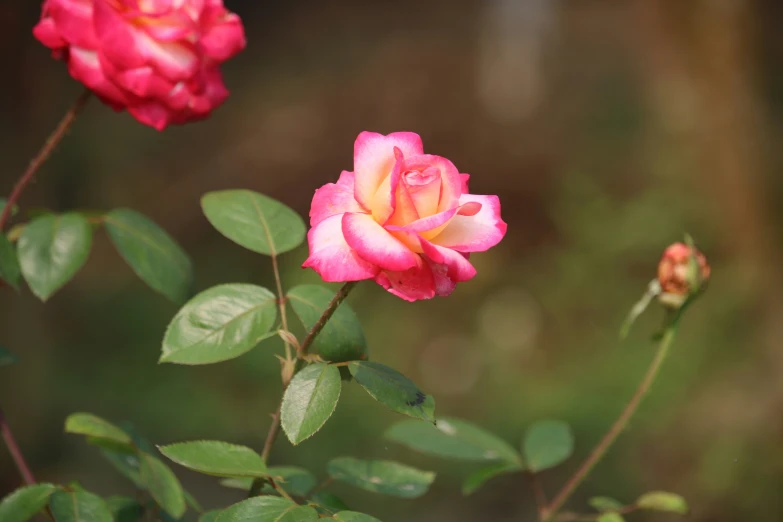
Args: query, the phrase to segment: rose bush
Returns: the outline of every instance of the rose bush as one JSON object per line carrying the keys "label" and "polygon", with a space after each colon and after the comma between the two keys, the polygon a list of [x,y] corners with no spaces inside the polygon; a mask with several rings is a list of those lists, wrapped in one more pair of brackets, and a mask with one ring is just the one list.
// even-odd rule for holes
{"label": "rose bush", "polygon": [[500,216],[500,202],[497,196],[468,194],[468,174],[461,174],[449,159],[424,153],[421,138],[415,133],[401,132],[384,135],[364,131],[357,138],[354,148],[354,172],[343,171],[337,183],[330,183],[317,190],[312,201],[308,239],[310,254],[303,266],[313,268],[325,281],[338,282],[372,279],[392,293],[409,301],[449,295],[458,283],[472,279],[477,272],[468,259],[470,253],[484,251],[497,244],[505,235],[507,226]]}
{"label": "rose bush", "polygon": [[34,29],[35,37],[52,50],[55,57],[66,62],[71,75],[91,90],[105,103],[118,111],[126,110],[139,121],[160,130],[171,124],[180,124],[205,118],[227,98],[228,94],[218,66],[245,48],[245,34],[240,18],[226,10],[221,0],[46,0],[43,5],[42,19]]}

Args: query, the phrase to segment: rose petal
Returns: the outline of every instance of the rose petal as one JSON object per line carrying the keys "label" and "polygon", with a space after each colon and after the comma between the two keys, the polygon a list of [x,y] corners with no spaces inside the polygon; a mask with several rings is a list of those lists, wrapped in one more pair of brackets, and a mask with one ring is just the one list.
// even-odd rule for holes
{"label": "rose petal", "polygon": [[379,273],[380,269],[372,264],[362,259],[346,242],[342,230],[342,215],[336,214],[323,220],[308,232],[308,242],[310,255],[302,266],[311,268],[319,274],[324,281],[331,282],[356,281],[373,278]]}
{"label": "rose petal", "polygon": [[382,271],[374,280],[391,293],[405,300],[412,302],[418,300],[433,298],[436,292],[435,281],[431,268],[420,256],[416,256],[417,262],[415,266],[405,271]]}
{"label": "rose petal", "polygon": [[159,131],[164,130],[172,121],[172,112],[166,106],[159,102],[155,101],[144,101],[146,102],[136,103],[128,107],[128,112],[141,123],[152,127]]}
{"label": "rose petal", "polygon": [[221,62],[229,59],[241,51],[246,47],[246,39],[243,26],[239,17],[232,13],[227,13],[220,22],[213,25],[203,33],[199,43],[205,55],[214,60]]}
{"label": "rose petal", "polygon": [[461,194],[468,194],[469,192],[469,187],[468,189],[470,175],[468,174],[459,174],[461,182]]}
{"label": "rose petal", "polygon": [[71,45],[86,49],[94,49],[99,45],[93,28],[93,12],[92,1],[74,0],[53,0],[48,3],[48,14],[54,22],[61,37]]}
{"label": "rose petal", "polygon": [[310,222],[311,226],[315,226],[320,222],[329,217],[338,214],[342,214],[346,212],[361,213],[362,209],[354,197],[354,172],[343,171],[340,176],[339,180],[336,184],[330,183],[323,186],[316,191],[312,201],[310,213]]}
{"label": "rose petal", "polygon": [[394,212],[385,223],[398,226],[403,226],[408,223],[418,220],[420,217],[417,211],[408,189],[404,183],[399,183],[395,195],[395,199]]}
{"label": "rose petal", "polygon": [[419,215],[422,217],[430,216],[437,213],[442,187],[441,173],[439,168],[434,166],[426,168],[423,172],[415,171],[406,173],[403,178],[404,184],[410,194]]}
{"label": "rose petal", "polygon": [[93,22],[101,53],[119,69],[130,69],[142,67],[147,65],[144,59],[137,50],[137,40],[141,32],[122,17],[110,3],[105,1],[94,2],[93,15]]}
{"label": "rose petal", "polygon": [[368,214],[354,213],[345,213],[342,218],[342,229],[346,242],[365,260],[386,270],[401,271],[416,266],[419,256],[394,237]]}
{"label": "rose petal", "polygon": [[482,208],[482,204],[477,202],[469,202],[460,206],[458,210],[458,214],[462,216],[473,216],[477,214]]}
{"label": "rose petal", "polygon": [[398,147],[405,157],[422,154],[423,150],[421,139],[418,134],[407,132],[392,133],[387,136],[370,132],[362,132],[356,139],[354,147],[354,171],[356,175],[355,197],[358,202],[368,211],[372,211],[373,198],[386,177],[390,175],[395,163],[394,147]]}
{"label": "rose petal", "polygon": [[229,92],[225,86],[221,71],[216,67],[203,71],[203,75],[200,79],[204,91],[204,95],[211,105],[211,109],[215,109],[225,101],[229,95]]}
{"label": "rose petal", "polygon": [[420,239],[421,246],[424,253],[427,257],[436,263],[447,266],[447,276],[455,282],[463,282],[472,279],[477,274],[476,270],[470,262],[460,253],[450,249],[436,245],[424,239]]}
{"label": "rose petal", "polygon": [[506,233],[507,225],[500,217],[500,204],[498,196],[474,195],[467,194],[460,197],[460,203],[465,204],[472,202],[480,203],[482,207],[477,214],[470,216],[456,215],[436,237],[427,238],[434,244],[462,252],[475,252],[484,251],[499,243]]}
{"label": "rose petal", "polygon": [[101,65],[99,57],[96,52],[75,47],[71,47],[69,55],[68,68],[70,73],[73,78],[82,83],[102,98],[109,101],[113,104],[124,105],[128,103],[128,97],[110,81],[105,74]]}
{"label": "rose petal", "polygon": [[47,17],[40,20],[38,24],[34,27],[33,31],[34,37],[47,47],[51,49],[56,49],[67,46],[67,42],[62,37],[57,29],[53,20]]}
{"label": "rose petal", "polygon": [[391,231],[404,231],[420,233],[426,233],[447,225],[450,220],[458,213],[460,207],[458,207],[434,215],[416,220],[403,226],[386,225],[386,228]]}
{"label": "rose petal", "polygon": [[436,295],[443,297],[449,296],[453,292],[457,285],[457,282],[452,279],[448,276],[448,269],[447,265],[435,263],[433,260],[425,259],[432,271],[435,283],[435,289]]}
{"label": "rose petal", "polygon": [[136,39],[136,51],[145,58],[145,62],[153,66],[170,81],[175,82],[190,79],[195,73],[199,66],[199,58],[194,46],[181,42],[172,42],[158,41],[145,32],[138,32]]}
{"label": "rose petal", "polygon": [[394,147],[395,162],[391,172],[383,181],[373,197],[371,207],[373,219],[380,224],[385,224],[395,212],[397,195],[404,159],[403,154],[398,147]]}
{"label": "rose petal", "polygon": [[147,98],[157,98],[162,100],[167,98],[174,87],[174,85],[163,78],[150,67],[143,67],[141,68],[119,71],[112,76],[114,80],[119,86],[137,96]]}
{"label": "rose petal", "polygon": [[472,216],[477,214],[483,206],[477,202],[466,202],[466,204],[457,207],[425,218],[421,218],[403,226],[390,225],[386,225],[387,230],[396,232],[400,231],[409,232],[414,232],[421,235],[427,239],[433,238],[442,232],[456,215],[461,215]]}
{"label": "rose petal", "polygon": [[441,212],[458,206],[460,196],[462,193],[462,182],[459,172],[452,162],[445,158],[438,156],[426,154],[419,154],[421,155],[410,157],[406,156],[406,168],[421,170],[434,167],[439,169],[441,174],[441,183],[442,187],[437,207],[437,211]]}

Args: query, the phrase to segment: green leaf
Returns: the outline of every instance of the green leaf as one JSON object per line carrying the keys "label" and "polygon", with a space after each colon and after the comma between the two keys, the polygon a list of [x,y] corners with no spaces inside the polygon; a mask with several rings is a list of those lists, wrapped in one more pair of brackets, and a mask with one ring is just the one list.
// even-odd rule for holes
{"label": "green leaf", "polygon": [[117,471],[128,479],[141,489],[145,489],[146,485],[142,480],[140,472],[140,461],[138,455],[113,449],[101,448],[101,454]]}
{"label": "green leaf", "polygon": [[512,473],[521,469],[519,467],[503,462],[485,467],[469,476],[463,483],[462,490],[463,495],[469,495],[473,493],[486,483],[489,480],[500,475],[505,474]]}
{"label": "green leaf", "polygon": [[281,426],[292,444],[297,445],[318,431],[325,423],[334,411],[340,398],[341,382],[339,371],[336,367],[323,363],[316,363],[305,368],[296,374],[284,393],[281,410]]}
{"label": "green leaf", "polygon": [[362,513],[350,511],[343,511],[338,513],[333,517],[336,521],[341,522],[381,522],[380,520],[368,515]]}
{"label": "green leaf", "polygon": [[147,217],[133,210],[127,209],[115,209],[104,216],[103,222],[110,239],[119,253],[137,275],[141,279],[153,289],[176,303],[184,302],[191,293],[193,281],[193,267],[190,259],[184,250],[162,229]]}
{"label": "green leaf", "polygon": [[0,280],[4,281],[13,288],[18,290],[21,274],[21,270],[17,256],[17,252],[13,245],[6,236],[0,233]]}
{"label": "green leaf", "polygon": [[332,478],[369,491],[404,498],[416,498],[426,493],[435,476],[434,472],[423,471],[392,461],[368,460],[362,460],[350,457],[342,457],[331,460],[328,464],[327,471]]}
{"label": "green leaf", "polygon": [[277,255],[296,248],[304,241],[306,229],[305,223],[297,213],[282,203],[263,195],[247,190],[223,190],[225,191],[210,192],[203,196],[201,202],[203,211],[209,222],[223,235],[234,242],[254,252],[269,255]]}
{"label": "green leaf", "polygon": [[19,357],[13,353],[2,347],[0,347],[0,366],[11,365],[16,363],[19,361]]}
{"label": "green leaf", "polygon": [[625,520],[620,514],[616,513],[607,512],[602,514],[598,517],[597,522],[625,522]]}
{"label": "green leaf", "polygon": [[113,516],[115,522],[139,522],[143,512],[143,507],[135,498],[120,496],[112,496],[105,500],[106,504]]}
{"label": "green leaf", "polygon": [[275,322],[277,315],[276,297],[266,288],[249,284],[222,284],[200,293],[188,302],[177,314],[168,326],[163,342],[161,362],[196,365],[213,363],[235,358],[251,350],[262,340],[270,336],[269,332]]}
{"label": "green leaf", "polygon": [[221,512],[221,510],[214,510],[205,513],[201,515],[200,519],[199,517],[199,522],[216,522],[217,519]]}
{"label": "green leaf", "polygon": [[157,450],[156,446],[149,441],[132,423],[126,421],[120,424],[120,428],[128,434],[132,439],[135,446],[141,451],[150,454],[156,454]]}
{"label": "green leaf", "polygon": [[54,517],[57,522],[113,522],[113,516],[107,505],[101,497],[87,491],[80,490],[71,492],[65,491],[58,491],[52,494],[50,501],[50,508]]}
{"label": "green leaf", "polygon": [[249,491],[253,483],[254,479],[249,477],[243,477],[239,478],[227,478],[223,479],[218,483],[222,486],[234,489]]}
{"label": "green leaf", "polygon": [[[341,362],[362,359],[366,359],[367,348],[366,341],[360,322],[353,311],[347,304],[343,303],[337,309],[313,342],[312,348],[325,360],[333,362]],[[288,300],[306,330],[311,330],[336,294],[325,287],[317,285],[301,285],[290,290],[287,295]]]}
{"label": "green leaf", "polygon": [[284,515],[277,519],[278,522],[316,522],[320,519],[318,512],[313,507],[307,506],[297,506],[284,514]]}
{"label": "green leaf", "polygon": [[402,374],[387,366],[378,363],[363,361],[355,361],[348,364],[350,372],[359,384],[375,399],[395,411],[415,418],[435,422],[435,402],[433,397],[424,393],[409,379]]}
{"label": "green leaf", "polygon": [[307,506],[299,506],[295,503],[285,498],[270,496],[256,496],[228,507],[218,515],[216,522],[309,522],[318,520],[318,515],[315,510]]}
{"label": "green leaf", "polygon": [[180,518],[186,510],[186,505],[182,488],[179,481],[170,468],[157,458],[142,452],[139,456],[140,462],[140,475],[143,482],[155,501],[170,515],[175,518]]}
{"label": "green leaf", "polygon": [[187,468],[204,474],[222,477],[267,477],[266,466],[261,456],[248,447],[219,441],[195,441],[179,443],[158,447],[161,453],[171,460]]}
{"label": "green leaf", "polygon": [[320,513],[329,516],[341,511],[348,510],[349,508],[342,499],[329,492],[321,491],[312,496],[308,501],[318,504],[315,509]]}
{"label": "green leaf", "polygon": [[594,497],[589,500],[589,505],[598,511],[615,511],[620,509],[624,507],[624,504],[617,500],[609,497],[600,496],[598,497]]}
{"label": "green leaf", "polygon": [[444,458],[471,461],[504,461],[517,469],[522,469],[521,456],[513,447],[501,439],[477,426],[464,420],[453,418],[439,418],[436,425],[416,420],[405,420],[393,426],[385,432],[385,437],[420,452]]}
{"label": "green leaf", "polygon": [[65,431],[69,433],[84,435],[95,438],[106,439],[123,445],[132,443],[131,437],[124,431],[110,423],[94,415],[87,413],[75,413],[67,417],[65,424]]}
{"label": "green leaf", "polygon": [[654,491],[643,494],[635,503],[639,508],[660,511],[672,512],[680,514],[688,514],[689,508],[685,499],[680,495],[672,493],[660,491]]}
{"label": "green leaf", "polygon": [[50,215],[37,218],[25,226],[18,241],[17,250],[22,273],[32,292],[44,302],[70,280],[86,262],[92,243],[92,229],[84,217],[74,213],[67,213],[60,215]]}
{"label": "green leaf", "polygon": [[58,488],[51,484],[37,484],[20,488],[8,495],[0,501],[0,520],[4,522],[25,522],[31,518],[38,512],[44,508],[48,502],[50,497]]}
{"label": "green leaf", "polygon": [[523,454],[528,467],[531,471],[536,472],[556,466],[570,457],[574,449],[574,442],[571,430],[566,422],[555,420],[542,420],[534,423],[527,431],[523,444]]}
{"label": "green leaf", "polygon": [[267,469],[268,475],[273,477],[288,493],[297,496],[304,496],[316,486],[317,481],[313,474],[302,468],[290,466],[279,466],[277,467],[270,467]]}

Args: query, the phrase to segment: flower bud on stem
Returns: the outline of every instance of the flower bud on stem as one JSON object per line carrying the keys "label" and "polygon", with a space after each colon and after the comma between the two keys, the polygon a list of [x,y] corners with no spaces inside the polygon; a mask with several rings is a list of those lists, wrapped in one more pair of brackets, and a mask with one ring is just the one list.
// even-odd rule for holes
{"label": "flower bud on stem", "polygon": [[677,331],[679,323],[686,309],[700,293],[709,278],[710,268],[704,256],[695,247],[690,237],[686,235],[686,243],[675,243],[665,250],[658,267],[658,278],[651,282],[645,295],[632,309],[621,330],[621,337],[625,337],[632,323],[644,310],[656,295],[661,303],[667,307],[667,321],[662,332],[658,338],[658,349],[646,373],[634,394],[617,419],[581,465],[565,484],[549,504],[542,508],[539,503],[539,521],[544,522],[552,522],[560,510],[576,489],[582,483],[611,447],[618,437],[625,429],[654,382],[669,352]]}

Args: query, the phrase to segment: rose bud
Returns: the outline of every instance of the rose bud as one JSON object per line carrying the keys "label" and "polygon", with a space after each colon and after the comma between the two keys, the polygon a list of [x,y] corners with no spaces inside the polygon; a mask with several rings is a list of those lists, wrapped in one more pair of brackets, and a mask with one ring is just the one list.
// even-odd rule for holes
{"label": "rose bud", "polygon": [[691,294],[698,291],[704,283],[708,281],[710,274],[710,268],[704,255],[696,249],[682,243],[673,243],[664,252],[658,266],[658,280],[661,290],[659,301],[665,305],[674,308],[679,308]]}

